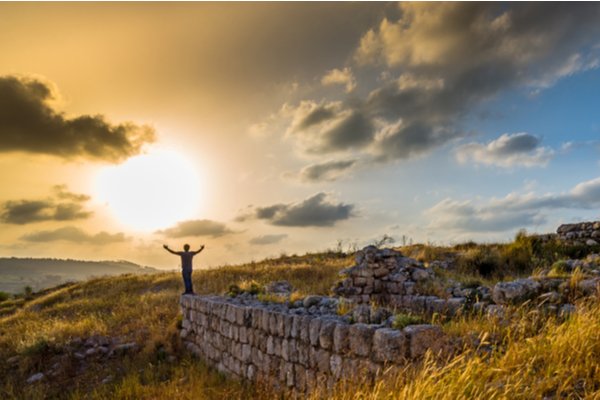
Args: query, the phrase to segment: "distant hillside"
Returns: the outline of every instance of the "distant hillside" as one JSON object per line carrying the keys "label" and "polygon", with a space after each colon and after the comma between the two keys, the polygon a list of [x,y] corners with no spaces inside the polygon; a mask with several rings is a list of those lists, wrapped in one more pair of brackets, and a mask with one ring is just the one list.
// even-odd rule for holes
{"label": "distant hillside", "polygon": [[40,290],[61,284],[70,281],[78,281],[87,279],[93,276],[103,276],[118,275],[128,273],[151,273],[159,271],[151,267],[145,267],[126,261],[91,261],[52,259],[18,258],[0,258],[0,291],[11,293],[17,293],[22,292],[25,286],[31,286],[34,291]]}

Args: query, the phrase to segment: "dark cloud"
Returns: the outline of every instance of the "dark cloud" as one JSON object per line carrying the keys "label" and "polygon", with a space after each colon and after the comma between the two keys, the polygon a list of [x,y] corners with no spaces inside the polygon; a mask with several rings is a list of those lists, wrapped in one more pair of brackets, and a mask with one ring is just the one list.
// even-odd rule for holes
{"label": "dark cloud", "polygon": [[0,208],[0,221],[4,223],[21,225],[43,221],[68,221],[89,218],[93,213],[84,209],[84,203],[89,200],[89,196],[82,194],[69,193],[64,185],[60,185],[53,188],[54,196],[43,200],[18,200],[8,201],[2,204]]}
{"label": "dark cloud", "polygon": [[265,235],[254,237],[249,240],[249,244],[256,245],[267,245],[277,243],[284,239],[289,235],[285,234],[271,234],[269,235]]}
{"label": "dark cloud", "polygon": [[552,149],[540,146],[541,140],[539,137],[525,133],[517,133],[515,134],[503,134],[498,138],[486,144],[476,143],[468,143],[458,147],[456,150],[456,156],[459,162],[465,163],[471,160],[480,164],[494,165],[504,167],[523,166],[527,167],[540,166],[546,166],[555,153]]}
{"label": "dark cloud", "polygon": [[244,220],[253,218],[257,219],[264,220],[273,225],[299,227],[314,226],[318,227],[333,226],[336,222],[349,219],[353,217],[354,204],[335,203],[327,198],[327,194],[321,192],[298,203],[284,204],[280,204],[264,207],[256,207],[251,213],[238,218],[238,220]]}
{"label": "dark cloud", "polygon": [[156,232],[170,238],[192,237],[197,236],[207,236],[218,237],[229,234],[234,233],[233,231],[228,228],[225,224],[219,222],[203,219],[205,220],[193,220],[180,222],[174,227],[158,231]]}
{"label": "dark cloud", "polygon": [[306,166],[300,170],[299,175],[300,180],[307,182],[333,181],[339,178],[349,171],[356,163],[356,160],[334,160],[313,164]]}
{"label": "dark cloud", "polygon": [[289,107],[283,112],[291,116],[292,121],[287,133],[301,141],[306,152],[319,154],[340,151],[345,151],[357,148],[361,148],[368,144],[373,139],[374,131],[373,121],[359,108],[346,108],[341,102],[332,102],[320,104],[310,101],[303,101],[295,108]]}
{"label": "dark cloud", "polygon": [[430,227],[434,229],[446,229],[465,232],[500,232],[512,229],[541,224],[545,222],[547,217],[545,213],[551,210],[562,209],[588,210],[600,207],[600,177],[592,180],[580,183],[565,193],[538,195],[532,193],[522,195],[510,194],[500,199],[493,199],[484,204],[477,204],[471,201],[458,201],[446,198],[425,212],[432,220]]}
{"label": "dark cloud", "polygon": [[[306,150],[319,153],[356,150],[377,161],[388,161],[418,156],[454,140],[471,134],[461,126],[466,116],[503,91],[518,87],[533,92],[549,87],[561,78],[598,66],[596,41],[600,32],[600,6],[596,4],[536,4],[458,3],[400,3],[400,18],[383,19],[379,25],[364,35],[354,57],[359,64],[370,64],[387,76],[363,99],[352,98],[345,103],[335,102],[313,106],[310,111],[319,114],[318,123],[306,127],[295,123],[295,132]],[[303,101],[296,110],[293,121],[298,122],[308,115],[306,106],[311,101]],[[530,137],[521,137],[511,143],[520,149],[537,145]],[[515,149],[508,147],[504,150],[512,153]]]}
{"label": "dark cloud", "polygon": [[70,226],[54,230],[34,232],[21,237],[21,240],[32,242],[37,242],[66,241],[78,243],[83,243],[97,245],[104,245],[126,241],[129,239],[122,233],[111,234],[103,231],[96,234],[89,234],[78,228]]}
{"label": "dark cloud", "polygon": [[49,154],[67,158],[82,158],[117,162],[139,153],[143,145],[154,140],[154,131],[148,126],[139,126],[129,123],[114,125],[108,122],[100,115],[86,115],[70,118],[54,109],[50,103],[56,99],[49,84],[33,78],[19,78],[12,76],[2,76],[0,80],[0,152],[22,151],[30,153]]}

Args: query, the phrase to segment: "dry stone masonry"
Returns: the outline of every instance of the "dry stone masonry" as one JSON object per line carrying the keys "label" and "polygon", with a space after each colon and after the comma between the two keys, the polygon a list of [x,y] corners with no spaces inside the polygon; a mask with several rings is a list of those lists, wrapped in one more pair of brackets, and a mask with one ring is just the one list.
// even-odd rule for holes
{"label": "dry stone masonry", "polygon": [[600,244],[600,221],[595,222],[586,222],[571,224],[564,224],[558,227],[557,231],[557,235],[560,240],[575,245],[583,245],[594,246]]}
{"label": "dry stone masonry", "polygon": [[252,298],[235,297],[183,295],[180,302],[183,314],[181,336],[187,349],[206,361],[210,365],[231,376],[266,382],[276,387],[298,393],[312,392],[316,387],[331,388],[339,381],[374,376],[387,368],[393,368],[422,357],[427,350],[440,351],[444,345],[443,335],[439,327],[430,325],[412,325],[401,330],[391,329],[380,324],[348,323],[333,311],[327,312],[329,297],[319,298],[320,307],[313,303],[309,308],[302,307],[292,308],[282,304],[264,304]]}
{"label": "dry stone masonry", "polygon": [[[288,297],[293,289],[287,282],[275,282],[267,286],[268,292],[281,297],[281,302],[263,303],[256,294],[236,292],[234,296],[209,296],[183,295],[180,302],[183,315],[181,337],[187,349],[228,375],[253,381],[261,381],[296,394],[308,393],[316,389],[330,389],[343,380],[362,378],[371,379],[384,370],[397,370],[408,363],[420,359],[428,351],[447,354],[459,346],[443,334],[439,326],[423,324],[406,326],[395,330],[395,313],[406,312],[424,317],[435,314],[451,317],[461,313],[479,313],[494,318],[502,318],[508,306],[526,303],[540,310],[566,317],[576,309],[572,302],[577,297],[597,295],[600,287],[600,254],[591,254],[580,260],[563,260],[532,277],[497,283],[493,286],[463,287],[459,282],[443,281],[434,272],[436,268],[448,268],[437,264],[435,269],[393,250],[369,246],[356,253],[356,264],[340,272],[342,278],[332,290],[337,297],[310,296],[292,302]],[[571,244],[596,245],[600,235],[600,222],[560,225],[556,237]],[[574,282],[568,274],[576,269],[582,271],[582,278]]]}
{"label": "dry stone masonry", "polygon": [[422,263],[412,258],[405,257],[399,252],[389,249],[378,249],[373,246],[369,246],[356,253],[356,265],[342,271],[341,274],[346,277],[333,289],[336,294],[352,300],[357,303],[369,304],[374,303],[387,305],[399,309],[420,314],[430,314],[434,313],[452,315],[464,308],[467,303],[467,296],[474,294],[483,299],[489,298],[489,290],[485,288],[479,288],[481,293],[466,293],[459,289],[451,291],[443,298],[425,293],[424,288],[435,279],[433,270],[425,267]]}

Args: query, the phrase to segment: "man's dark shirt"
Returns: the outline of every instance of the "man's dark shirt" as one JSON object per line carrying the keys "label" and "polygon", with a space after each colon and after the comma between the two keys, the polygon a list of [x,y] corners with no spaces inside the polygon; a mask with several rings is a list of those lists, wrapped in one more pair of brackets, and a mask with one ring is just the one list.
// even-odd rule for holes
{"label": "man's dark shirt", "polygon": [[183,251],[181,252],[177,252],[177,254],[181,256],[181,263],[182,269],[188,270],[192,270],[192,260],[194,256],[197,253],[188,251]]}

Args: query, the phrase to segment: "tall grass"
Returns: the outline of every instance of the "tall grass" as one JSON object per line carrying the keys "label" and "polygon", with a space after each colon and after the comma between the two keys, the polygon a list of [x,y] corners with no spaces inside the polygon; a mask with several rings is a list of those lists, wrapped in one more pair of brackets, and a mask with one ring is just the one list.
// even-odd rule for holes
{"label": "tall grass", "polygon": [[[257,396],[257,387],[231,383],[215,372],[211,372],[200,362],[190,360],[180,347],[178,336],[179,308],[179,295],[183,288],[180,273],[159,273],[151,275],[129,275],[93,279],[82,283],[66,285],[20,301],[0,319],[0,361],[18,355],[22,358],[17,367],[13,368],[5,362],[0,362],[0,398],[30,399],[49,397],[64,397],[72,391],[74,398],[245,398]],[[297,290],[295,297],[310,293],[326,294],[337,279],[339,270],[349,265],[351,260],[338,254],[316,254],[304,256],[292,257],[194,272],[194,290],[201,294],[226,292],[230,285],[253,281],[260,285],[277,280],[288,280]],[[135,341],[140,347],[140,351],[120,359],[110,359],[103,363],[90,361],[84,369],[72,358],[61,356],[70,352],[69,344],[74,337],[84,339],[94,335],[104,335],[118,338],[123,342]],[[41,371],[45,372],[56,363],[61,364],[64,373],[35,385],[22,385],[28,376]],[[166,352],[177,358],[169,362],[160,355]],[[110,376],[114,380],[107,385],[100,382]]]}
{"label": "tall grass", "polygon": [[[18,355],[22,358],[16,367],[0,362],[0,398],[15,399],[67,398],[78,399],[269,399],[278,397],[267,386],[246,384],[226,378],[182,350],[178,336],[179,311],[178,302],[182,289],[181,276],[175,272],[150,275],[100,278],[51,290],[14,305],[15,310],[0,318],[0,361]],[[525,399],[549,397],[560,398],[600,398],[600,307],[594,299],[578,303],[579,311],[567,320],[550,317],[530,307],[510,309],[504,318],[494,318],[483,315],[466,315],[444,322],[443,329],[448,335],[464,345],[464,350],[450,360],[441,360],[430,354],[423,362],[407,366],[400,374],[389,374],[371,383],[348,382],[335,391],[315,393],[311,398],[354,399]],[[197,293],[225,293],[232,284],[243,286],[250,282],[262,285],[275,280],[288,280],[297,290],[297,296],[310,293],[326,294],[337,279],[339,270],[352,264],[352,259],[335,255],[308,255],[194,272],[194,286]],[[124,341],[136,341],[140,346],[139,351],[100,362],[89,361],[84,369],[71,358],[62,356],[68,349],[70,341],[76,337],[85,338],[98,334],[119,337]],[[63,373],[34,385],[25,385],[24,381],[33,373],[45,371],[56,362],[63,364]],[[464,251],[471,251],[474,246],[466,246]]]}

